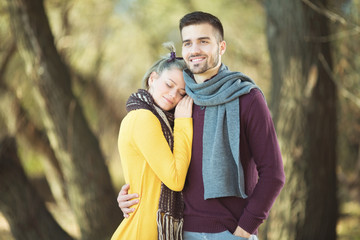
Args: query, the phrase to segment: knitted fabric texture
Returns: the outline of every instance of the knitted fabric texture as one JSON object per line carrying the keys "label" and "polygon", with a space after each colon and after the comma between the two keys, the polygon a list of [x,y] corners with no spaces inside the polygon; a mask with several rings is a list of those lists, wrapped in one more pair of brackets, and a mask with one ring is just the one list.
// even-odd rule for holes
{"label": "knitted fabric texture", "polygon": [[[183,240],[183,212],[184,206],[182,192],[176,192],[169,189],[163,182],[161,185],[161,191],[159,203],[159,208],[157,214],[158,238],[160,240]],[[127,111],[130,111],[138,109],[146,109],[151,111],[160,121],[163,133],[168,143],[171,150],[173,150],[174,141],[172,128],[174,124],[174,115],[170,112],[163,111],[161,108],[156,105],[151,95],[145,89],[139,89],[138,92],[132,94],[128,100],[126,106]]]}
{"label": "knitted fabric texture", "polygon": [[204,186],[204,199],[232,196],[246,198],[244,174],[240,159],[240,116],[239,97],[250,92],[251,89],[258,88],[252,80],[242,73],[229,71],[226,66],[222,64],[217,75],[202,83],[196,83],[190,71],[184,71],[184,77],[186,84],[186,92],[194,101],[194,103],[200,106],[206,106],[204,122],[203,147],[203,162],[202,171]]}

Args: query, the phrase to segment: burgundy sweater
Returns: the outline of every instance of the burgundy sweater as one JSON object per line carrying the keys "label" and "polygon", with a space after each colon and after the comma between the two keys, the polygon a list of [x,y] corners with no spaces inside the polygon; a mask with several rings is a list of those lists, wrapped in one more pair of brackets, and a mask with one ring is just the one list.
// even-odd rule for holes
{"label": "burgundy sweater", "polygon": [[245,182],[245,190],[248,197],[246,200],[238,197],[227,197],[204,200],[204,189],[202,173],[202,158],[203,132],[205,108],[194,104],[193,117],[194,125],[192,157],[183,191],[185,204],[184,215],[184,231],[215,233],[227,230],[233,233],[238,225],[251,234],[256,234],[259,226],[268,216],[270,210],[276,198],[279,194],[285,182],[285,177],[281,155],[272,119],[264,98],[259,90],[253,89],[250,93],[239,97],[240,107],[240,157],[242,166],[244,170]]}

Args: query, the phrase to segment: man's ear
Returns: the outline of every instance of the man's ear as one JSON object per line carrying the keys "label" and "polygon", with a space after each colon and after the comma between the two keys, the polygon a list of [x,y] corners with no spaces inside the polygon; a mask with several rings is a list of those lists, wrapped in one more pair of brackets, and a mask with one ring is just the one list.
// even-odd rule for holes
{"label": "man's ear", "polygon": [[226,42],[225,41],[221,41],[220,43],[219,54],[222,55],[225,53],[226,49]]}

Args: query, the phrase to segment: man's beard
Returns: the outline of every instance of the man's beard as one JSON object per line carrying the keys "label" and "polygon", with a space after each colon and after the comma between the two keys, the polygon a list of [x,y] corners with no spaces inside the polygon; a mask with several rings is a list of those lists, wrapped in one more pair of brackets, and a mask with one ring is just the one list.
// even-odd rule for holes
{"label": "man's beard", "polygon": [[[196,64],[190,65],[190,63],[186,63],[189,70],[194,74],[200,74],[204,73],[208,70],[213,68],[217,66],[219,61],[219,56],[220,55],[216,54],[214,59],[210,60],[210,62],[206,61],[202,67],[199,62],[199,64]],[[193,57],[195,56],[190,56]]]}

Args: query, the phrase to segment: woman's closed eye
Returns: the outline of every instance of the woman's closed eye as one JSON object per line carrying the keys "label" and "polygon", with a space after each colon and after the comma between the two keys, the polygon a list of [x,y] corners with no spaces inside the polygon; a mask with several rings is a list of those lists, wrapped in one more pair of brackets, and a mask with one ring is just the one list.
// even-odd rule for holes
{"label": "woman's closed eye", "polygon": [[166,84],[167,87],[170,88],[174,87],[174,85],[171,81],[167,81]]}
{"label": "woman's closed eye", "polygon": [[186,96],[186,92],[184,91],[179,91],[179,95],[182,97]]}

